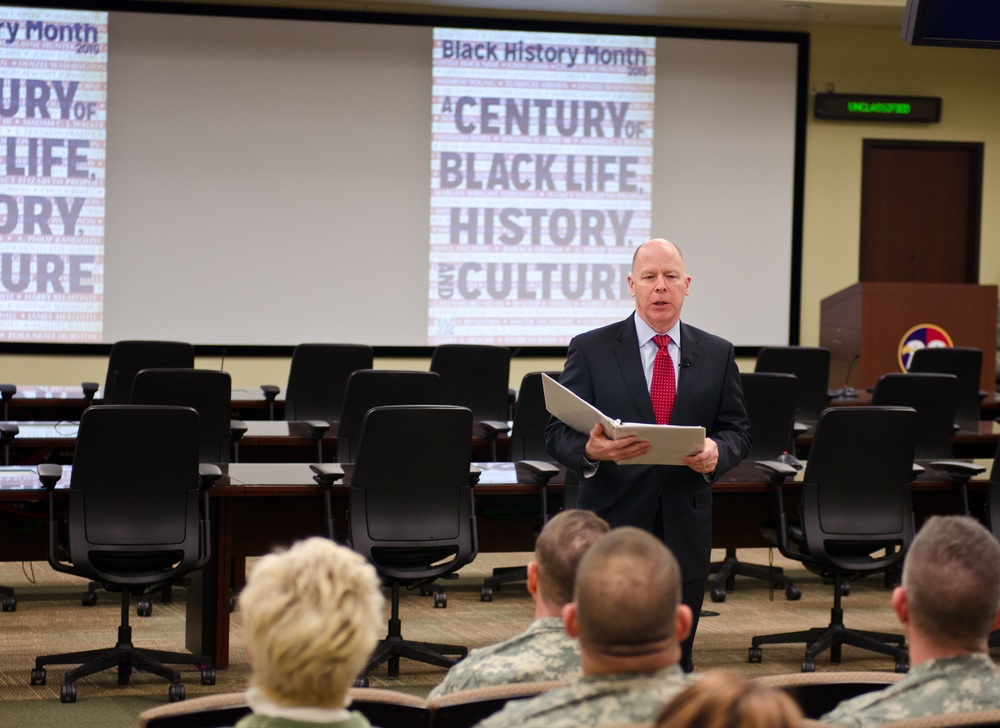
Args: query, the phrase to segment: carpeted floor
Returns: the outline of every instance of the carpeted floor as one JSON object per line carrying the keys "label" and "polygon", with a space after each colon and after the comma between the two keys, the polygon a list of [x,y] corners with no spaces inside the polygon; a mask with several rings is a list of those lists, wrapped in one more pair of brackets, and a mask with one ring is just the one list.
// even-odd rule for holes
{"label": "carpeted floor", "polygon": [[[129,686],[118,686],[113,670],[78,681],[78,703],[62,705],[58,699],[64,668],[49,667],[46,686],[31,686],[28,681],[35,655],[111,646],[115,643],[120,609],[117,595],[101,593],[98,605],[84,608],[78,599],[86,584],[81,580],[53,572],[46,564],[0,563],[0,584],[15,587],[18,601],[17,611],[0,613],[0,727],[71,726],[136,726],[139,712],[167,701],[167,682],[145,674],[135,674]],[[706,596],[705,608],[718,614],[701,618],[695,654],[697,671],[726,666],[753,675],[800,671],[804,647],[798,645],[765,647],[762,664],[747,664],[747,652],[751,636],[828,624],[833,590],[803,569],[788,570],[804,593],[800,601],[787,602],[782,590],[771,595],[763,583],[741,577],[724,603],[713,604]],[[507,585],[488,603],[480,602],[480,585],[493,566],[525,563],[530,554],[483,554],[454,580],[444,581],[448,597],[447,609],[434,609],[432,600],[413,592],[402,597],[401,616],[405,638],[463,644],[472,648],[496,642],[522,630],[532,619],[533,604],[522,584]],[[890,609],[890,593],[879,576],[852,583],[851,595],[843,600],[847,626],[899,633],[900,629]],[[179,650],[183,644],[185,602],[183,590],[175,590],[175,600],[166,605],[155,600],[151,617],[130,617],[136,646]],[[197,672],[185,673],[186,696],[245,689],[249,677],[238,611],[233,615],[231,668],[219,671],[216,686],[201,686]],[[384,666],[371,674],[371,685],[425,695],[442,677],[445,670],[403,660],[399,679],[387,678]],[[822,656],[816,670],[893,670],[891,660],[845,646],[841,665],[832,665]],[[767,550],[741,550],[740,559],[767,564]],[[788,566],[775,553],[775,564]]]}

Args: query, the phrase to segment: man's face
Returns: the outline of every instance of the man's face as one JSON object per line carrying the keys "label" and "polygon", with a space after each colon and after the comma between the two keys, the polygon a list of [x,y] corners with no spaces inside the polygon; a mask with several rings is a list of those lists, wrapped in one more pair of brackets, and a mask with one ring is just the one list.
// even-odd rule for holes
{"label": "man's face", "polygon": [[690,277],[686,273],[683,260],[675,246],[664,240],[654,240],[646,243],[640,248],[628,279],[630,293],[634,297],[637,315],[658,333],[666,333],[679,319],[684,299],[689,294]]}

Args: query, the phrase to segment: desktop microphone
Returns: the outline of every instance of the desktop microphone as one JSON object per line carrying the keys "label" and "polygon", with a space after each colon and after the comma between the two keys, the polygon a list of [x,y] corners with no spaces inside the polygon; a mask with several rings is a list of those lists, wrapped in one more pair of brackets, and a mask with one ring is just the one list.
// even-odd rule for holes
{"label": "desktop microphone", "polygon": [[843,386],[836,391],[835,396],[846,398],[857,398],[858,396],[857,390],[849,385],[849,382],[854,363],[859,359],[860,354],[856,354],[849,363],[845,377]]}

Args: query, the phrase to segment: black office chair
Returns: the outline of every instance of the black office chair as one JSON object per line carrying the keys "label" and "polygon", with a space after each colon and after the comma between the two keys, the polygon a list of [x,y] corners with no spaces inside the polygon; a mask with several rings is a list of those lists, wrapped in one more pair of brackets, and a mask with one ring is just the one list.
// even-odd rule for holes
{"label": "black office chair", "polygon": [[[304,343],[295,347],[291,360],[286,389],[284,408],[284,419],[288,421],[322,420],[333,423],[341,419],[347,380],[353,371],[373,368],[373,351],[370,346],[349,344],[318,344]],[[273,385],[262,385],[263,392],[270,405],[270,419],[275,420],[273,402],[280,389]]]}
{"label": "black office chair", "polygon": [[909,373],[943,373],[955,375],[958,380],[958,388],[956,404],[956,422],[960,428],[977,432],[980,419],[980,406],[983,396],[979,387],[982,368],[982,352],[978,349],[970,347],[937,347],[917,350],[910,359]]}
{"label": "black office chair", "polygon": [[917,411],[918,423],[915,455],[918,460],[952,457],[955,428],[958,381],[954,375],[931,373],[889,373],[881,376],[875,386],[871,401],[872,406],[898,406],[911,407]]}
{"label": "black office chair", "polygon": [[39,465],[39,477],[49,494],[49,563],[58,571],[100,581],[108,590],[121,591],[121,618],[116,645],[112,648],[37,657],[31,675],[31,685],[45,685],[47,664],[79,664],[66,672],[60,695],[62,702],[76,702],[76,679],[116,667],[119,685],[128,685],[134,668],[170,680],[169,699],[183,700],[185,691],[178,672],[166,664],[193,664],[200,669],[202,685],[215,684],[215,671],[209,656],[134,648],[128,621],[130,595],[145,595],[178,577],[203,567],[210,558],[208,488],[222,473],[216,465],[198,465],[198,413],[192,408],[132,406],[94,406],[85,411],[81,420],[70,483],[65,546],[68,562],[61,561],[63,549],[59,541],[60,522],[56,519],[54,488],[61,476],[60,465]]}
{"label": "black office chair", "polygon": [[[517,463],[531,473],[540,489],[541,527],[548,521],[548,481],[558,473],[558,466],[551,462],[545,444],[545,427],[549,419],[549,414],[546,410],[542,382],[542,372],[528,372],[522,379],[518,393],[510,435],[510,460]],[[494,591],[504,584],[527,580],[527,566],[494,567],[491,576],[486,578],[481,589],[481,601],[492,601]],[[554,378],[558,378],[559,372],[546,372]]]}
{"label": "black office chair", "polygon": [[475,424],[490,439],[492,460],[496,460],[496,441],[499,435],[509,430],[511,395],[509,385],[511,351],[505,347],[487,345],[451,344],[437,346],[433,352],[429,370],[441,376],[441,403],[465,407],[471,410]]}
{"label": "black office chair", "polygon": [[[400,586],[416,587],[452,573],[472,562],[478,552],[472,490],[471,457],[472,413],[465,407],[415,405],[376,407],[367,412],[350,487],[349,506],[349,540],[352,548],[367,558],[391,587],[391,611],[387,635],[377,646],[359,678],[363,683],[372,669],[388,661],[388,677],[399,677],[399,658],[403,657],[447,668],[468,653],[464,646],[409,641],[402,638],[399,611]],[[435,606],[447,606],[443,594],[435,595]],[[317,479],[323,485],[323,465],[316,465]],[[329,512],[329,488],[322,488]]]}
{"label": "black office chair", "polygon": [[796,421],[806,427],[813,426],[829,402],[829,392],[830,350],[823,347],[810,347],[790,346],[788,347],[764,347],[759,351],[755,365],[755,372],[769,372],[794,374],[798,381],[797,410]]}
{"label": "black office chair", "polygon": [[[393,405],[435,405],[441,403],[441,379],[436,373],[430,372],[399,370],[365,369],[353,372],[348,378],[345,389],[343,410],[337,434],[337,463],[353,463],[356,457],[366,415],[373,407]],[[469,436],[471,442],[471,425]]]}
{"label": "black office chair", "polygon": [[[183,342],[144,340],[124,340],[113,343],[110,353],[103,395],[101,403],[107,405],[128,404],[131,400],[131,395],[134,377],[140,370],[152,368],[185,368],[190,369],[194,367],[195,352],[192,344]],[[86,391],[92,392],[97,389],[95,384],[86,382],[82,384]]]}
{"label": "black office chair", "polygon": [[790,466],[776,462],[761,462],[758,466],[772,478],[776,495],[779,521],[776,537],[780,553],[833,580],[834,599],[829,626],[797,632],[753,637],[748,657],[750,663],[762,662],[761,645],[804,642],[807,648],[801,671],[814,672],[816,656],[829,648],[832,663],[840,663],[843,643],[894,657],[896,672],[904,672],[909,668],[904,636],[849,629],[844,624],[841,603],[843,579],[891,568],[902,560],[915,533],[910,488],[918,468],[914,463],[917,415],[912,408],[860,407],[829,408],[820,415],[801,487],[800,525],[792,526],[786,522],[782,490],[785,478],[796,473]]}
{"label": "black office chair", "polygon": [[[746,459],[751,461],[788,459],[794,443],[793,427],[797,404],[798,381],[794,375],[782,373],[757,372],[740,374],[747,411],[750,421],[752,447]],[[710,595],[712,602],[725,602],[727,591],[735,588],[735,575],[745,576],[766,581],[775,589],[784,589],[787,600],[798,600],[801,596],[801,591],[780,567],[744,563],[739,561],[734,547],[726,547],[724,561],[711,564],[710,570],[717,575],[710,585]]]}

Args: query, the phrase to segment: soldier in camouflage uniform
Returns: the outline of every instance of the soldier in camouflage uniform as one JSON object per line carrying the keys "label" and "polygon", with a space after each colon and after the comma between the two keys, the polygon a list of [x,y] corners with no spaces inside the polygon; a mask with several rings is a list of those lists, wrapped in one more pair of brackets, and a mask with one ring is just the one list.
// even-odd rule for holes
{"label": "soldier in camouflage uniform", "polygon": [[528,565],[527,587],[535,602],[535,619],[526,631],[498,644],[475,650],[449,671],[443,682],[430,693],[431,698],[456,692],[491,685],[538,681],[567,680],[580,675],[580,653],[577,641],[565,633],[561,617],[562,607],[572,599],[576,569],[583,554],[597,539],[609,531],[609,525],[593,512],[569,509],[554,516],[542,529],[537,539],[534,558]]}
{"label": "soldier in camouflage uniform", "polygon": [[680,666],[681,643],[690,631],[692,616],[689,608],[680,603],[681,584],[679,564],[662,542],[642,529],[627,526],[614,529],[589,549],[579,564],[574,600],[562,612],[566,631],[579,640],[583,676],[532,699],[510,702],[500,711],[478,724],[478,728],[573,728],[606,724],[651,721],[669,699],[691,682]]}
{"label": "soldier in camouflage uniform", "polygon": [[885,689],[844,701],[820,720],[836,725],[860,728],[898,720],[934,715],[979,711],[1000,708],[1000,673],[988,653],[988,634],[1000,624],[1000,548],[993,536],[975,520],[962,516],[930,518],[913,541],[905,561],[902,583],[893,594],[892,605],[907,634],[912,670],[903,680]]}

